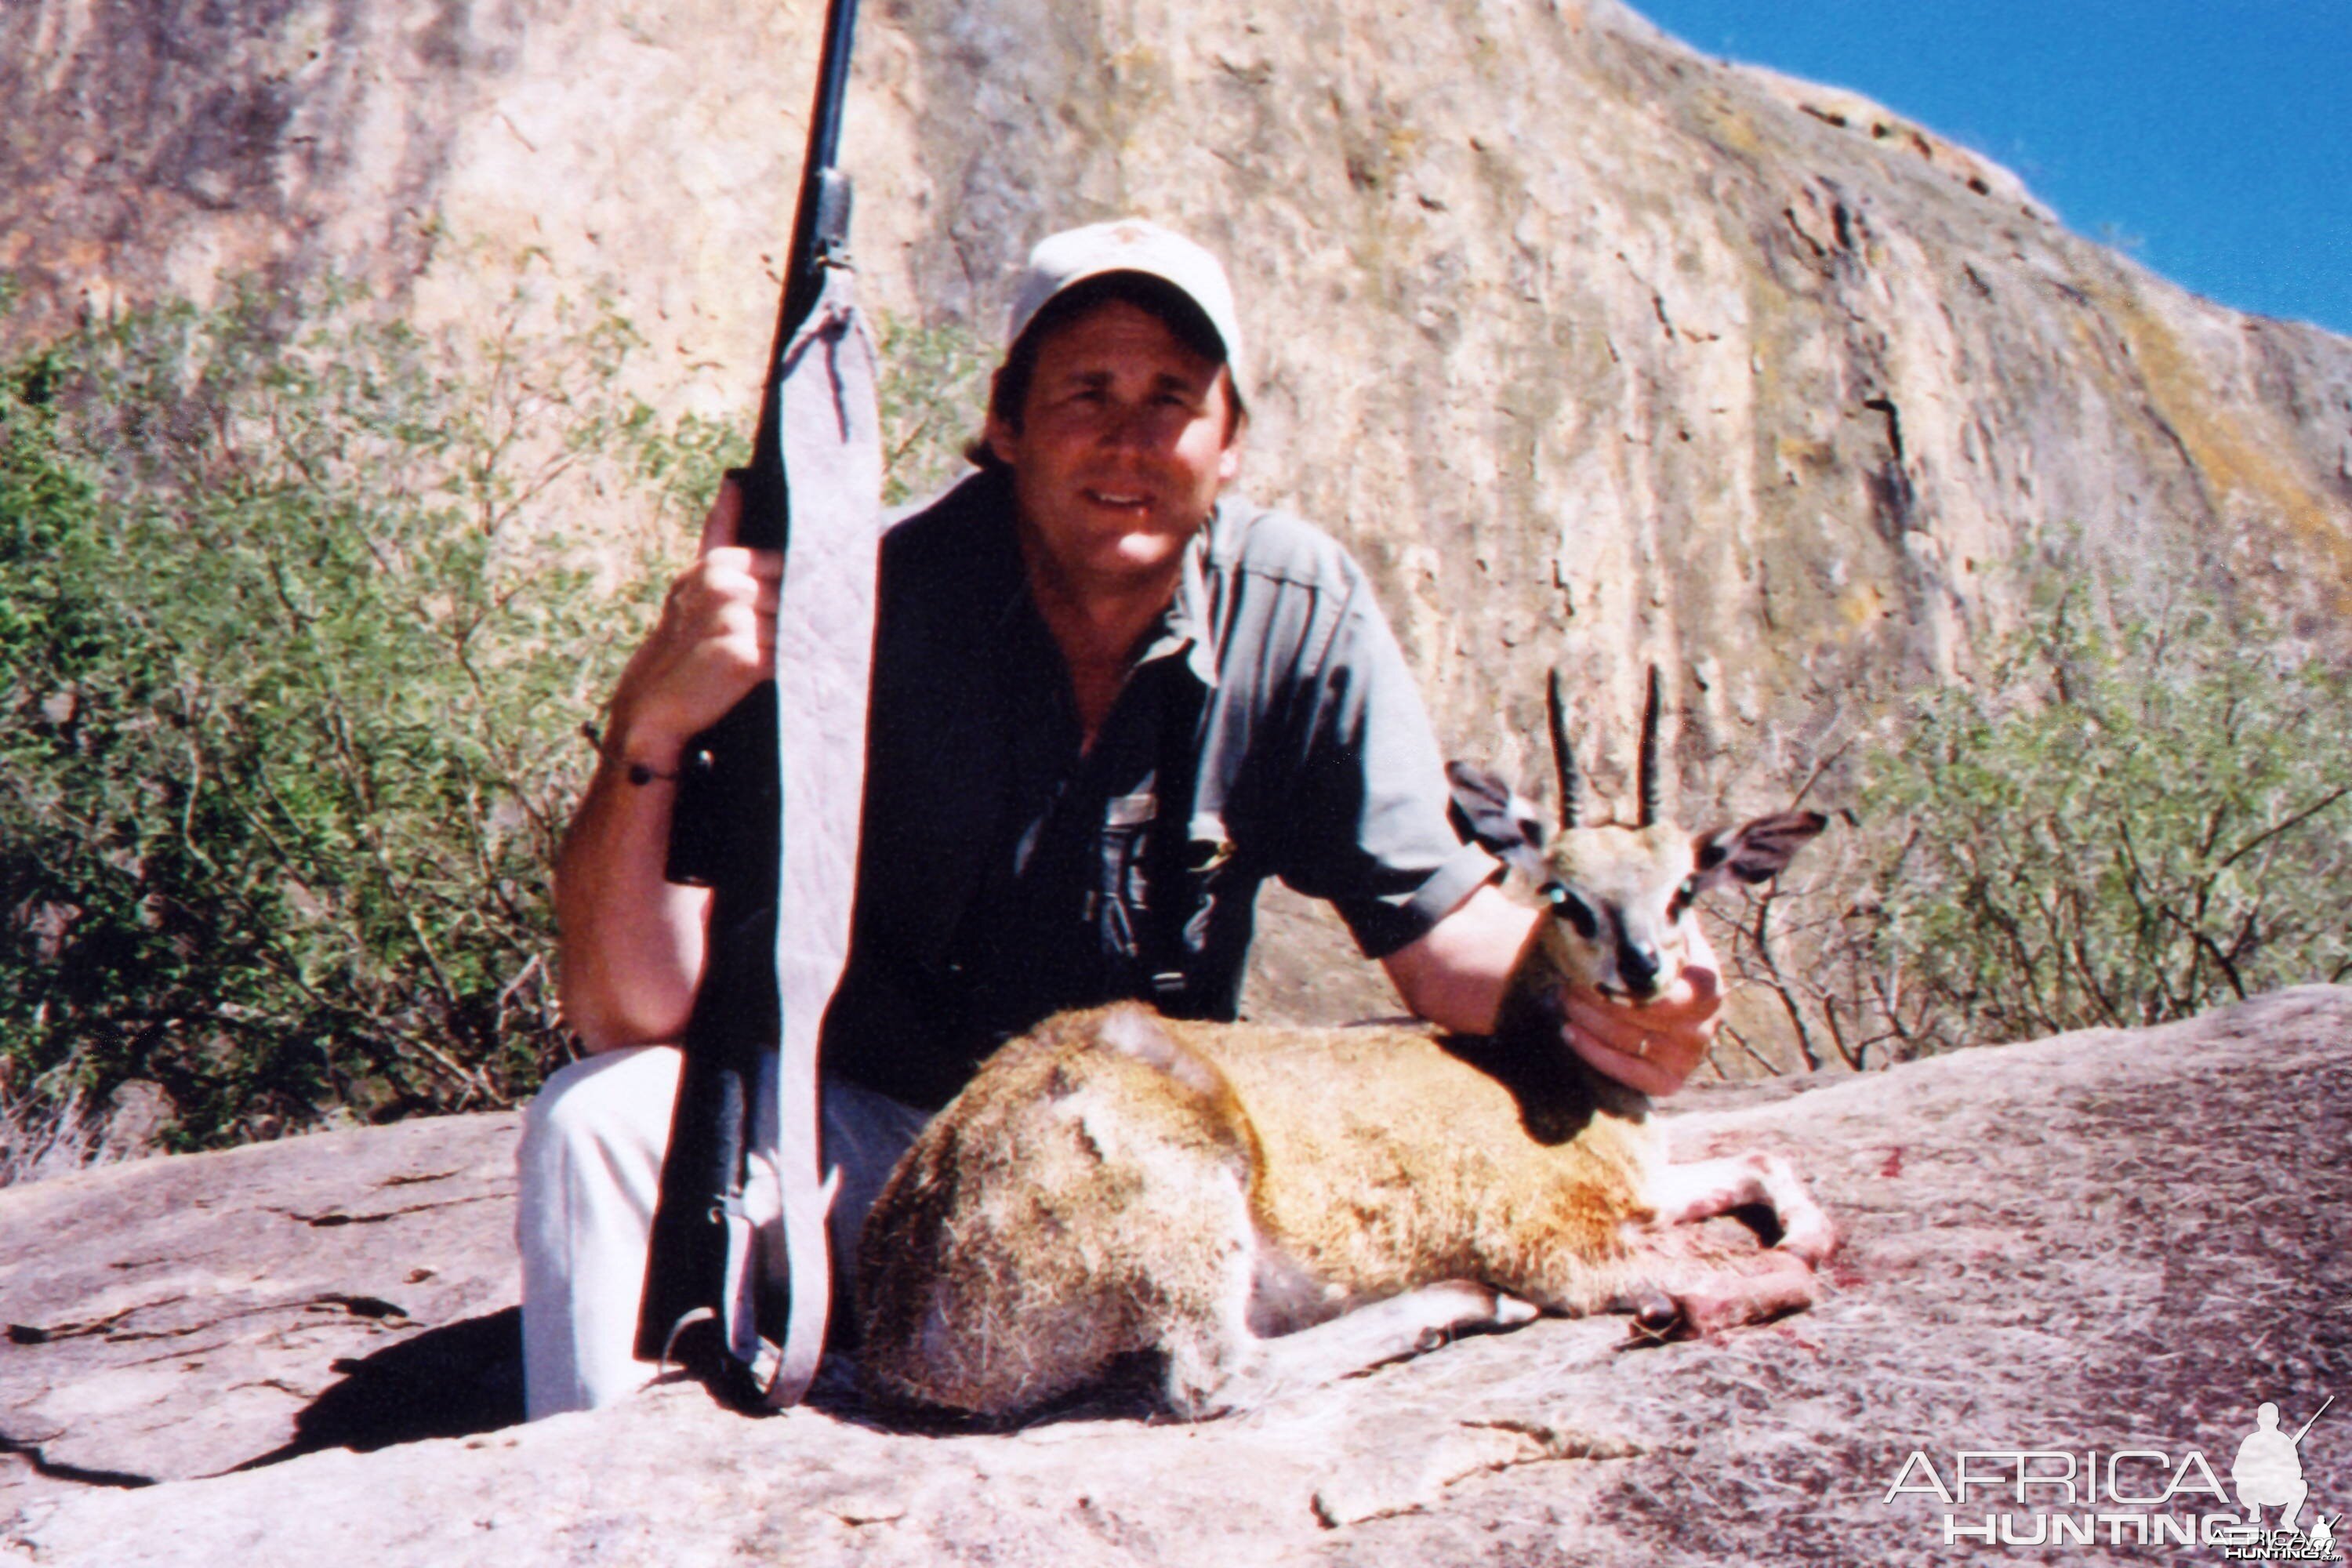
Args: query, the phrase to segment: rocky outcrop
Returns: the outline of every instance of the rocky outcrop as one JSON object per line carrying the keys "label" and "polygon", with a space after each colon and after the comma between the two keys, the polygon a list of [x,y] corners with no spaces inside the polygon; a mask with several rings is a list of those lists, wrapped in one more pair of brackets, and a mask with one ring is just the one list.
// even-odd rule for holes
{"label": "rocky outcrop", "polygon": [[[1860,98],[1698,57],[1612,0],[1468,0],[1401,12],[1338,0],[1267,6],[1091,0],[892,0],[866,6],[846,134],[869,296],[898,318],[993,336],[1011,266],[1049,227],[1133,209],[1195,231],[1230,258],[1257,353],[1248,487],[1334,527],[1370,565],[1453,752],[1536,776],[1544,671],[1565,665],[1599,787],[1622,785],[1643,666],[1672,670],[1682,804],[1693,816],[1776,805],[1827,760],[1817,797],[1838,805],[1847,745],[1918,680],[1966,668],[1985,632],[2013,618],[2033,574],[2086,575],[2119,594],[2189,583],[2285,606],[2307,636],[2341,641],[2352,599],[2352,344],[2314,330],[2221,310],[2064,230],[2007,172]],[[523,0],[302,0],[228,9],[163,0],[25,0],[0,17],[0,256],[24,299],[20,329],[242,270],[355,278],[421,321],[459,318],[506,294],[517,265],[574,294],[606,286],[654,344],[635,374],[666,405],[740,416],[768,331],[820,7]],[[1329,1017],[1388,1005],[1348,973],[1344,946],[1277,906],[1256,993],[1260,1012]]]}
{"label": "rocky outcrop", "polygon": [[[1331,526],[1368,561],[1453,752],[1539,774],[1542,672],[1566,665],[1597,784],[1622,785],[1642,667],[1673,669],[1683,806],[1743,812],[1812,777],[1837,805],[1846,745],[1914,683],[1961,670],[2039,574],[2085,574],[2125,595],[2185,581],[2287,607],[2305,635],[2340,642],[2352,604],[2352,345],[2317,331],[2222,311],[2063,228],[2002,169],[1854,95],[1697,57],[1612,0],[1471,0],[1393,14],[1344,0],[1274,6],[898,0],[866,6],[845,153],[858,180],[858,250],[879,307],[992,340],[1020,251],[1054,225],[1141,211],[1200,234],[1231,258],[1258,363],[1246,485]],[[419,321],[478,313],[524,267],[572,292],[606,286],[655,346],[636,372],[659,401],[741,416],[765,342],[821,6],[583,3],[304,0],[229,10],[133,0],[28,0],[0,21],[0,260],[22,294],[16,331],[164,290],[206,292],[218,273],[356,274]],[[1269,1016],[1343,1016],[1389,1005],[1336,938],[1277,901],[1253,1002]]]}
{"label": "rocky outcrop", "polygon": [[[873,294],[892,311],[993,329],[1010,267],[1048,226],[1134,208],[1186,226],[1231,258],[1258,353],[1253,487],[1337,526],[1370,557],[1452,730],[1494,745],[1497,707],[1526,731],[1543,666],[1569,659],[1595,672],[1585,700],[1612,721],[1630,709],[1642,661],[1671,653],[1700,724],[1685,742],[1698,794],[1726,782],[1705,765],[1818,727],[1824,696],[1948,668],[2010,602],[1997,569],[2040,547],[2129,576],[2176,546],[2323,614],[2352,600],[2352,348],[2323,333],[2212,308],[2063,229],[2007,173],[1854,96],[1701,58],[1610,0],[1479,0],[1395,16],[1333,0],[1281,7],[896,0],[866,16],[845,153],[862,184],[858,236]],[[151,0],[37,0],[0,21],[13,71],[0,88],[0,262],[53,310],[208,284],[217,268],[329,269],[367,278],[424,315],[466,310],[529,247],[566,284],[607,281],[663,351],[654,374],[673,396],[740,403],[767,336],[768,280],[796,156],[817,7],[669,6],[657,26],[623,5],[293,3],[229,11]]]}
{"label": "rocky outcrop", "polygon": [[[2068,233],[2008,174],[1861,99],[1699,58],[1609,0],[1460,0],[1444,6],[884,0],[868,4],[848,132],[868,294],[897,317],[992,336],[1008,270],[1030,238],[1060,224],[1139,210],[1201,234],[1230,259],[1257,352],[1249,488],[1333,526],[1369,564],[1453,750],[1533,774],[1544,670],[1568,665],[1597,784],[1623,779],[1642,666],[1675,670],[1681,805],[1760,806],[1808,775],[1917,679],[1962,669],[2041,571],[2264,598],[2315,640],[2342,639],[2352,598],[2352,344],[2219,309]],[[1977,1561],[1925,1497],[1885,1498],[1907,1454],[2006,1447],[2201,1449],[2222,1473],[2260,1399],[2300,1417],[2350,1387],[2352,993],[2315,988],[2154,1032],[2074,1036],[1757,1097],[1700,1096],[1675,1125],[1684,1148],[1760,1142],[1798,1156],[1850,1234],[1830,1298],[1806,1316],[1713,1342],[1631,1351],[1617,1322],[1543,1322],[1303,1396],[1246,1420],[1171,1428],[1098,1410],[1011,1436],[898,1430],[844,1394],[781,1421],[741,1422],[681,1388],[604,1414],[516,1429],[509,1117],[448,1120],[93,1172],[0,1193],[0,1556],[58,1563],[572,1561],[1430,1563]],[[0,14],[0,248],[23,331],[235,274],[343,276],[422,321],[463,318],[524,268],[575,294],[607,286],[654,345],[635,373],[668,406],[740,414],[767,336],[818,7],[330,0],[25,0]],[[1253,994],[1261,1011],[1340,1017],[1381,1005],[1332,934],[1278,905]],[[2339,1406],[2304,1449],[2317,1503],[2352,1507],[2352,1443]]]}
{"label": "rocky outcrop", "polygon": [[[2296,1425],[2352,1379],[2352,988],[2303,988],[2158,1030],[2084,1034],[1913,1063],[1879,1074],[1700,1094],[1671,1124],[1682,1153],[1768,1146],[1795,1157],[1845,1231],[1825,1299],[1808,1313],[1707,1342],[1635,1349],[1619,1320],[1539,1322],[1282,1401],[1253,1416],[1192,1426],[1150,1425],[1113,1402],[1009,1436],[906,1429],[833,1386],[816,1406],[762,1422],[726,1415],[693,1387],[661,1388],[622,1408],[509,1429],[512,1349],[504,1185],[512,1118],[457,1119],[111,1169],[0,1194],[0,1297],[16,1329],[0,1362],[0,1423],[12,1455],[0,1554],[43,1564],[301,1563],[355,1558],[388,1564],[794,1562],[873,1564],[1978,1563],[1988,1548],[1944,1531],[2004,1510],[2027,1532],[2034,1508],[1942,1506],[1919,1479],[1888,1498],[1916,1452],[1949,1481],[1958,1449],[2200,1453],[2226,1488],[2236,1447],[2267,1400]],[[2313,1502],[2330,1513],[2352,1506],[2352,1425],[2332,1411],[2300,1448]],[[2162,1556],[2099,1523],[2082,1563]],[[2109,1514],[2231,1512],[2224,1500],[2188,1493],[2165,1507],[2101,1504]]]}

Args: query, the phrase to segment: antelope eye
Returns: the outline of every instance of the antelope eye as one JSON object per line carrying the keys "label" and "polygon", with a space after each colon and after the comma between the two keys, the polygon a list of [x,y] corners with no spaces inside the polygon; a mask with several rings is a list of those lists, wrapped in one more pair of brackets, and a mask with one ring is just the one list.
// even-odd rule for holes
{"label": "antelope eye", "polygon": [[1686,878],[1678,885],[1671,898],[1669,907],[1669,919],[1677,919],[1694,904],[1697,891],[1696,878]]}
{"label": "antelope eye", "polygon": [[1589,941],[1597,937],[1600,927],[1598,917],[1589,904],[1564,885],[1551,881],[1543,887],[1542,895],[1554,916],[1569,922],[1580,936]]}

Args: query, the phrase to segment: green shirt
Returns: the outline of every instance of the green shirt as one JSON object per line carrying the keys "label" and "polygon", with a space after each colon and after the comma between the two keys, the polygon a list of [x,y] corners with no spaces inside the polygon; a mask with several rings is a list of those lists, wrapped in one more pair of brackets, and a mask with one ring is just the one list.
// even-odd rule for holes
{"label": "green shirt", "polygon": [[1066,667],[1026,591],[1007,480],[982,473],[893,529],[884,541],[858,889],[848,971],[825,1023],[826,1069],[919,1106],[944,1104],[997,1044],[1060,1009],[1139,997],[1186,1016],[1234,1017],[1246,962],[1257,889],[1267,875],[1333,903],[1369,957],[1383,957],[1422,935],[1496,868],[1486,851],[1461,844],[1449,824],[1440,755],[1412,680],[1361,572],[1333,540],[1293,517],[1228,500],[1187,550],[1181,584],[1090,748],[1084,750]]}

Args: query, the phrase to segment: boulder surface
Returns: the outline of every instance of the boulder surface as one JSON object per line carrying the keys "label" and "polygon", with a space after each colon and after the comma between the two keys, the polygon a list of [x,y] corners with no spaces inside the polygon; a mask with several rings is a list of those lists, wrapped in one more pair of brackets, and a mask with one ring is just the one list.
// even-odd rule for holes
{"label": "boulder surface", "polygon": [[[0,1293],[12,1326],[0,1373],[9,1481],[0,1552],[46,1565],[308,1564],[341,1558],[444,1568],[583,1563],[1461,1564],[1980,1562],[1989,1548],[1945,1524],[2030,1531],[2051,1501],[1941,1503],[1912,1456],[1949,1484],[1959,1450],[2162,1455],[2169,1475],[2200,1454],[2221,1485],[2263,1401],[2294,1426],[2352,1381],[2352,987],[2301,987],[2176,1025],[1973,1050],[1868,1074],[1690,1092],[1669,1122],[1678,1155],[1770,1148],[1797,1160],[1844,1231],[1822,1301],[1806,1313],[1706,1341],[1636,1347],[1622,1319],[1540,1321],[1286,1399],[1251,1416],[1187,1426],[1149,1421],[1114,1398],[1013,1434],[915,1429],[880,1416],[832,1380],[815,1405],[767,1421],[730,1415],[692,1386],[666,1386],[614,1409],[513,1427],[513,1272],[506,1248],[513,1116],[456,1119],[106,1169],[0,1194]],[[2330,1411],[2300,1447],[2315,1510],[2352,1507],[2352,1415]],[[2085,1563],[2177,1555],[2096,1521],[2097,1544],[2065,1554]],[[2190,1517],[2234,1510],[2208,1492],[2158,1505],[2097,1504],[2102,1513]]]}
{"label": "boulder surface", "polygon": [[[1199,236],[1233,270],[1254,367],[1244,489],[1331,529],[1364,563],[1421,684],[1445,749],[1533,785],[1543,774],[1545,677],[1564,669],[1580,754],[1600,799],[1629,795],[1643,669],[1662,666],[1675,718],[1667,814],[1697,825],[1782,805],[1801,786],[1832,809],[1851,804],[1865,741],[1924,684],[1966,672],[2053,582],[2090,581],[2109,601],[2252,600],[2343,655],[2352,610],[2352,342],[2324,331],[2224,310],[2068,230],[2006,170],[1866,99],[1703,57],[1615,0],[1456,0],[1402,8],[1347,0],[892,0],[865,9],[844,138],[864,293],[893,322],[992,355],[1015,267],[1033,240],[1065,225],[1140,212]],[[418,325],[503,319],[512,290],[612,300],[646,338],[627,378],[667,412],[700,411],[746,429],[761,371],[824,6],[813,1],[473,5],[462,0],[276,0],[265,6],[19,0],[0,12],[0,207],[1,338],[171,295],[214,296],[230,277],[340,279]],[[1272,900],[1255,965],[1255,1016],[1319,1022],[1393,1006],[1376,972],[1302,901]],[[1780,1039],[1776,1007],[1740,1015],[1742,1034]]]}

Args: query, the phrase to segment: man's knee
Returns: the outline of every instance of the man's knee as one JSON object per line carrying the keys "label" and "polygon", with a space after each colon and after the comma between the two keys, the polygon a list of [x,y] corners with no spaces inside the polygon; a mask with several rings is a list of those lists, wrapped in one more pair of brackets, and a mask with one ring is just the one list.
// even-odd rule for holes
{"label": "man's knee", "polygon": [[526,1110],[522,1131],[523,1159],[527,1166],[535,1158],[574,1156],[594,1150],[607,1155],[649,1154],[657,1161],[666,1145],[681,1057],[676,1047],[654,1046],[606,1052],[570,1064],[551,1076]]}

